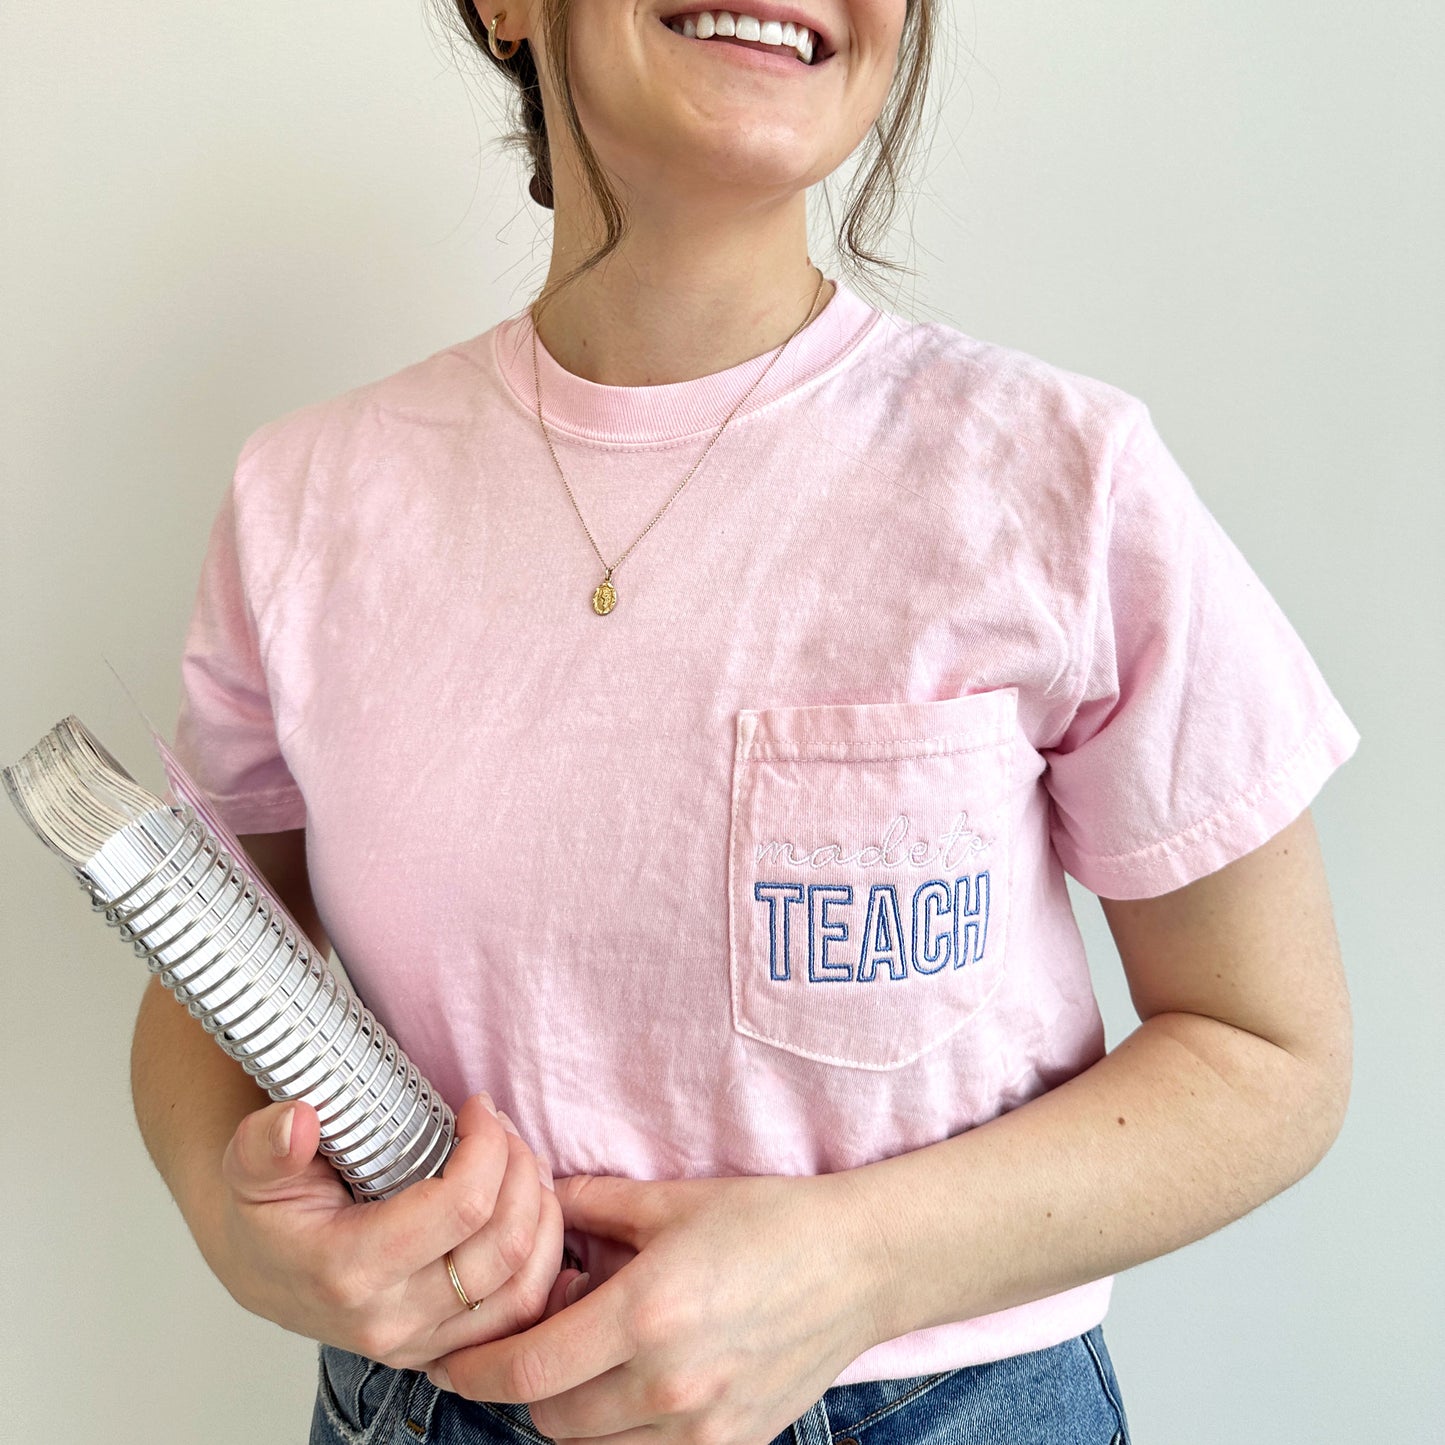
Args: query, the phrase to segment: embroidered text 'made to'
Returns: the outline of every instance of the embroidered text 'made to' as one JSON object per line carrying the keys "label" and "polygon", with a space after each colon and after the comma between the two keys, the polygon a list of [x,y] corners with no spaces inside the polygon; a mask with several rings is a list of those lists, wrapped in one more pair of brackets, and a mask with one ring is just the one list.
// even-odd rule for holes
{"label": "embroidered text 'made to'", "polygon": [[901,846],[910,826],[909,815],[899,813],[888,826],[880,842],[866,845],[850,853],[845,852],[841,844],[833,842],[802,849],[791,840],[771,840],[755,845],[755,863],[769,862],[800,868],[820,868],[832,865],[896,868],[905,864],[914,867],[937,867],[947,872],[959,866],[961,859],[986,850],[991,844],[968,828],[968,813],[962,810],[936,846],[921,838],[904,850]]}

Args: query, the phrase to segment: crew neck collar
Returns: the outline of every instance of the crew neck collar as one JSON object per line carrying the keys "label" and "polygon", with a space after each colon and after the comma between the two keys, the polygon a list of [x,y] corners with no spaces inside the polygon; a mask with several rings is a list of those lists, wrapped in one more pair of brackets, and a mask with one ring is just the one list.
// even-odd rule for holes
{"label": "crew neck collar", "polygon": [[[530,310],[526,308],[492,327],[492,358],[514,400],[536,421],[536,384],[540,383],[542,414],[548,428],[593,441],[659,444],[716,428],[776,355],[778,347],[725,370],[681,382],[649,386],[615,386],[596,383],[565,370],[537,335],[537,381],[532,370],[532,327]],[[795,390],[843,360],[885,314],[834,277],[835,290],[826,305],[790,342],[735,416],[733,423]]]}

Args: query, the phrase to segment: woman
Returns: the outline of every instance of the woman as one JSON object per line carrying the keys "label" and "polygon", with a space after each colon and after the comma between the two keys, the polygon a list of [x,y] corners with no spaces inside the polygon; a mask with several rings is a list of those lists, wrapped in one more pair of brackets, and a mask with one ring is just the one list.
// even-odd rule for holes
{"label": "woman", "polygon": [[[918,113],[934,21],[929,0],[827,0],[739,15],[587,0],[534,0],[480,13],[461,0],[468,32],[519,88],[536,201],[556,212],[549,282],[533,306],[398,373],[266,424],[248,440],[212,534],[184,660],[178,750],[318,945],[332,944],[362,994],[446,1098],[466,1101],[445,1174],[382,1204],[355,1205],[317,1151],[314,1111],[272,1104],[157,990],[143,1004],[135,1045],[136,1108],[148,1143],[211,1267],[245,1307],[323,1343],[312,1441],[976,1442],[1127,1442],[1127,1417],[1101,1329],[1115,1273],[1217,1230],[1303,1177],[1339,1132],[1350,1085],[1350,1013],[1309,802],[1359,738],[1287,620],[1194,492],[1136,397],[1022,353],[889,315],[809,261],[804,197],[874,132],[881,149],[846,232],[853,255]],[[1108,1055],[1064,871],[1099,895],[1143,1023]]]}

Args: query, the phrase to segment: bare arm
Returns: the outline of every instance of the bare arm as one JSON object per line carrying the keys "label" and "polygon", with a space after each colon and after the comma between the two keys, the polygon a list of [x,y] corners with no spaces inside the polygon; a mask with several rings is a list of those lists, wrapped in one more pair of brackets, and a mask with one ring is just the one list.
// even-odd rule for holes
{"label": "bare arm", "polygon": [[841,1175],[857,1189],[856,1220],[872,1270],[877,1339],[1001,1310],[1125,1270],[1203,1237],[1256,1208],[1305,1176],[1330,1149],[1345,1119],[1352,1073],[1352,1016],[1325,874],[1311,814],[1309,810],[1260,848],[1190,885],[1153,899],[1101,900],[1143,1025],[1089,1069],[1026,1104],[945,1141]]}
{"label": "bare arm", "polygon": [[[217,1176],[223,1152],[244,1115],[270,1104],[269,1098],[218,1045],[154,977],[143,995],[136,1023],[131,1054],[131,1085],[137,1122],[147,1149],[210,1262],[209,1238],[217,1221],[207,1217],[207,1199],[214,1203],[215,1189],[204,1187]],[[244,835],[239,841],[313,944],[325,955],[330,946],[314,905],[307,873],[304,828],[273,834]]]}
{"label": "bare arm", "polygon": [[[141,1134],[209,1267],[240,1305],[286,1328],[398,1366],[412,1369],[460,1345],[497,1338],[562,1307],[575,1270],[561,1272],[562,1220],[548,1172],[486,1095],[470,1098],[457,1115],[457,1143],[441,1175],[415,1183],[387,1201],[358,1203],[319,1149],[319,1120],[308,1104],[274,1103],[154,979],[140,1006],[132,1049],[132,1097]],[[304,829],[240,839],[251,858],[316,948],[329,953],[329,942],[315,910],[306,869]],[[485,1301],[476,1313],[462,1308],[444,1264],[448,1250],[473,1297]]]}

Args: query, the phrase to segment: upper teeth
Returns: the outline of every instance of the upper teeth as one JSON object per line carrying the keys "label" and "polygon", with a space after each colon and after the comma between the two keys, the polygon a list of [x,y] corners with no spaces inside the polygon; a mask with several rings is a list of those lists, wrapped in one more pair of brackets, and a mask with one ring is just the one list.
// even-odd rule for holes
{"label": "upper teeth", "polygon": [[690,38],[733,37],[794,50],[804,63],[812,64],[815,36],[805,27],[795,26],[792,22],[762,21],[752,16],[724,11],[704,11],[672,19],[667,22],[671,29]]}

